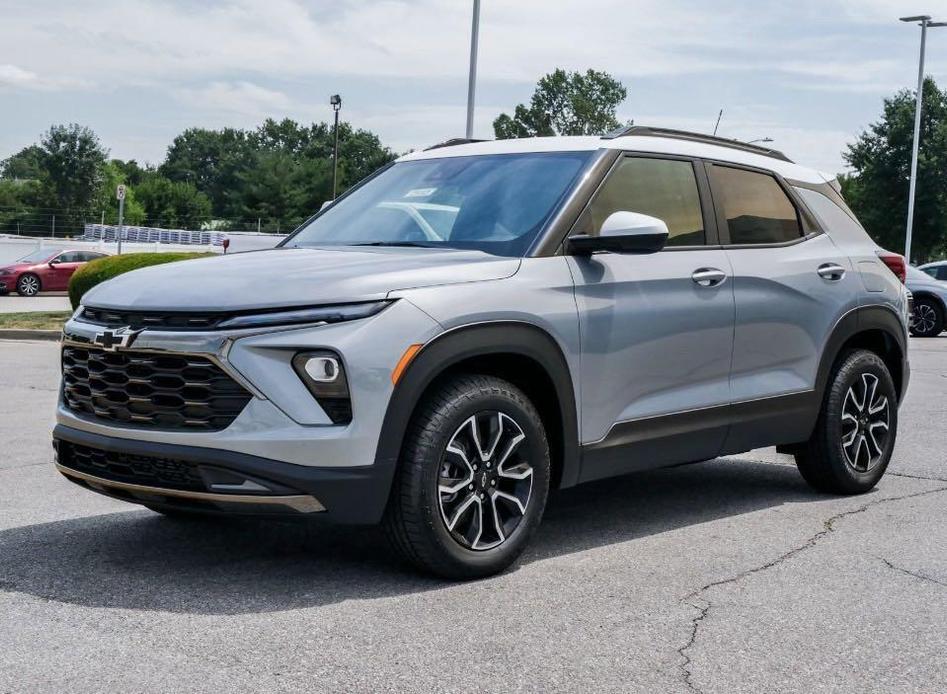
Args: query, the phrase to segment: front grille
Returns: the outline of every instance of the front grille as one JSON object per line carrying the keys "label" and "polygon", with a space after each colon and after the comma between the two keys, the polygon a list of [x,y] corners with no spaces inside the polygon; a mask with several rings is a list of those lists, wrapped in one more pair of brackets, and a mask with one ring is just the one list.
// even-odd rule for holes
{"label": "front grille", "polygon": [[171,330],[213,330],[223,321],[232,317],[232,313],[166,312],[148,312],[101,309],[93,307],[84,307],[77,320],[106,327],[129,327],[133,329],[149,328]]}
{"label": "front grille", "polygon": [[234,421],[253,396],[210,360],[196,356],[128,351],[110,352],[100,349],[65,345],[62,351],[63,385],[65,406],[78,414],[119,423],[157,428],[214,431],[224,429]]}
{"label": "front grille", "polygon": [[117,452],[110,452],[65,441],[59,441],[57,447],[59,463],[67,468],[112,481],[181,490],[205,492],[207,489],[195,465],[177,460],[159,457],[143,456]]}

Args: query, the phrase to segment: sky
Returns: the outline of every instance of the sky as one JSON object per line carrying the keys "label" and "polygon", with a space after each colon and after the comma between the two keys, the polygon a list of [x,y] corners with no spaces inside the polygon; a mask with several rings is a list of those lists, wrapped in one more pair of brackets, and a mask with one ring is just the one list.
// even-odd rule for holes
{"label": "sky", "polygon": [[[342,118],[376,133],[398,153],[464,135],[471,0],[0,0],[0,160],[37,140],[51,124],[76,122],[93,128],[114,157],[160,164],[173,137],[188,127],[253,127],[267,117],[311,122],[331,119],[328,96],[342,94]],[[492,119],[529,99],[538,78],[556,68],[605,70],[624,83],[630,95],[618,110],[620,120],[711,133],[720,108],[723,112],[718,134],[746,140],[768,137],[794,160],[833,173],[845,170],[842,151],[862,130],[880,117],[883,97],[916,85],[920,29],[897,21],[900,16],[926,13],[947,21],[946,0],[503,0],[482,0],[475,137],[492,137]],[[927,73],[947,87],[947,28],[929,30]]]}

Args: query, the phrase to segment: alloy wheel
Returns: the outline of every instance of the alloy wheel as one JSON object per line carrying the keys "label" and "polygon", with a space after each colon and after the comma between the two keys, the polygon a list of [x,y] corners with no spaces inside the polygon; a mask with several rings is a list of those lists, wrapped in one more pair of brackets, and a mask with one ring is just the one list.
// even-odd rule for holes
{"label": "alloy wheel", "polygon": [[843,402],[841,418],[842,427],[841,444],[848,464],[858,472],[868,472],[876,466],[884,454],[889,434],[889,400],[884,394],[879,392],[879,378],[871,373],[863,373],[859,379],[849,387]]}
{"label": "alloy wheel", "polygon": [[18,284],[18,292],[23,295],[28,296],[32,296],[39,292],[39,282],[37,278],[32,276],[26,276],[21,278]]}
{"label": "alloy wheel", "polygon": [[914,326],[915,332],[926,335],[932,331],[936,324],[937,316],[934,308],[926,303],[920,303],[915,306],[914,315]]}
{"label": "alloy wheel", "polygon": [[466,419],[451,436],[441,462],[438,480],[438,497],[441,516],[453,539],[470,550],[487,550],[496,548],[510,538],[525,516],[532,492],[533,468],[526,455],[528,444],[522,428],[509,415],[496,411],[482,411]]}

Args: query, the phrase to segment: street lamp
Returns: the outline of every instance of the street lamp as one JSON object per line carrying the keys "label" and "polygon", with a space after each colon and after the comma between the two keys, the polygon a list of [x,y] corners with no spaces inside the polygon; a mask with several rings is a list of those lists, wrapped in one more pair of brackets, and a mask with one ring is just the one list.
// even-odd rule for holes
{"label": "street lamp", "polygon": [[921,35],[917,90],[911,167],[905,249],[905,258],[907,262],[911,263],[911,250],[918,160],[924,77],[925,50],[927,29],[931,27],[940,27],[947,26],[947,22],[932,22],[929,15],[901,17],[899,21],[913,23],[918,21],[921,28]]}
{"label": "street lamp", "polygon": [[334,111],[334,139],[333,162],[333,172],[332,199],[336,199],[337,191],[338,157],[339,137],[339,113],[342,102],[340,95],[336,94],[330,97],[330,104]]}
{"label": "street lamp", "polygon": [[473,0],[473,11],[471,33],[470,56],[468,83],[467,114],[466,125],[466,139],[472,139],[473,133],[474,106],[475,100],[476,78],[479,35],[479,26],[480,0]]}

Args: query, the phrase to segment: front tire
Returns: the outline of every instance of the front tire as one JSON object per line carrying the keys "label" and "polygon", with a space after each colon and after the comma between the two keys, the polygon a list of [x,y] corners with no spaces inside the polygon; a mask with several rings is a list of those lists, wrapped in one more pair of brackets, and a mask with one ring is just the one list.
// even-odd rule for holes
{"label": "front tire", "polygon": [[821,411],[814,431],[810,439],[795,456],[798,469],[809,485],[820,491],[838,494],[859,494],[871,490],[882,477],[889,463],[896,437],[898,410],[895,386],[887,367],[879,356],[866,350],[850,350],[840,357],[827,386]]}
{"label": "front tire", "polygon": [[516,560],[539,525],[547,499],[550,476],[550,453],[540,414],[524,393],[510,383],[492,376],[462,375],[443,380],[419,405],[409,428],[384,522],[386,532],[399,553],[421,569],[449,579],[472,579],[499,573]]}
{"label": "front tire", "polygon": [[934,299],[927,297],[915,298],[913,322],[911,328],[911,335],[918,337],[935,337],[943,331],[945,318],[943,307]]}
{"label": "front tire", "polygon": [[40,279],[37,275],[30,273],[21,276],[17,282],[17,293],[25,297],[32,297],[37,295],[41,289],[41,283]]}

